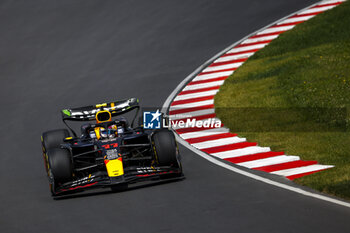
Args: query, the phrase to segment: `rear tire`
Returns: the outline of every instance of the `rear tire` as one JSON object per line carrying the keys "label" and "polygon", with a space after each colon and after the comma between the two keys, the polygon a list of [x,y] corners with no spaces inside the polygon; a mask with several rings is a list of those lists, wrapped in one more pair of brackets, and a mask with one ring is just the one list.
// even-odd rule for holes
{"label": "rear tire", "polygon": [[66,129],[56,129],[58,130],[54,130],[48,131],[43,133],[42,138],[42,143],[45,150],[46,151],[47,151],[54,148],[59,148],[60,146],[64,141],[63,141],[65,138],[70,136],[69,131]]}
{"label": "rear tire", "polygon": [[52,148],[54,149],[51,149],[47,152],[49,169],[50,171],[51,178],[53,178],[54,183],[61,183],[69,181],[72,179],[72,172],[73,168],[72,163],[71,156],[70,152],[66,149],[56,148]]}
{"label": "rear tire", "polygon": [[155,154],[156,160],[160,166],[168,166],[179,167],[179,163],[177,157],[177,146],[173,132],[172,132],[168,130],[164,129],[154,133],[153,138]]}

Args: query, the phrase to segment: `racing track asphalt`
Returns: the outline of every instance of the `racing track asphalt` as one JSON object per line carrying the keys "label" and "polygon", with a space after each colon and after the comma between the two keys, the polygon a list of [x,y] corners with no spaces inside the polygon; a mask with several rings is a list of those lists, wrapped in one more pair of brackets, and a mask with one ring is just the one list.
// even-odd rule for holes
{"label": "racing track asphalt", "polygon": [[208,162],[185,148],[180,147],[186,177],[184,181],[146,187],[119,193],[102,192],[95,195],[85,195],[74,198],[54,200],[50,197],[41,155],[40,135],[44,130],[62,127],[59,110],[65,107],[74,107],[107,101],[117,98],[139,97],[143,106],[160,106],[176,86],[191,72],[219,51],[248,34],[286,15],[309,5],[315,1],[298,0],[230,1],[190,0],[172,1],[111,1],[85,0],[77,1],[17,1],[1,0],[0,5],[0,72],[1,84],[0,101],[1,105],[0,208],[0,232],[59,232],[250,232],[350,232],[350,209],[300,195],[265,184],[231,172]]}

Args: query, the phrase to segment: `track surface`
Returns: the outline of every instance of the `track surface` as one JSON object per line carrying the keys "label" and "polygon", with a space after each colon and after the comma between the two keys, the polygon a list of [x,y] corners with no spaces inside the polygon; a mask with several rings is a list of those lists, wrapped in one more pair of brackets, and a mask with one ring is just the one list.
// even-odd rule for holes
{"label": "track surface", "polygon": [[315,1],[296,0],[286,1],[275,0],[257,1],[162,1],[9,1],[1,0],[0,5],[0,69],[1,85],[0,100],[2,111],[0,118],[2,125],[0,168],[1,197],[0,208],[0,232],[97,232],[101,231],[134,232],[344,232],[350,231],[350,209],[302,196],[246,178],[211,164],[184,148],[181,149],[186,180],[179,182],[136,189],[120,193],[103,192],[97,195],[89,195],[55,201],[50,198],[41,155],[40,140],[41,131],[62,127],[58,110],[67,107],[74,107],[118,98],[139,97],[143,106],[160,106],[179,82],[206,60],[233,42],[279,18],[309,5]]}

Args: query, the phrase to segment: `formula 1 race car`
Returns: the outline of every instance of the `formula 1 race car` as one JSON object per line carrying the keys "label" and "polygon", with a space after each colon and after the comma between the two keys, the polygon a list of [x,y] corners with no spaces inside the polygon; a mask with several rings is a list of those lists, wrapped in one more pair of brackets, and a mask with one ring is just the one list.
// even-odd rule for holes
{"label": "formula 1 race car", "polygon": [[[132,97],[131,99],[77,108],[62,110],[62,118],[68,129],[60,129],[44,132],[41,137],[44,160],[52,195],[55,196],[74,193],[80,191],[97,187],[109,187],[113,190],[125,190],[129,184],[141,181],[170,180],[183,178],[182,168],[179,157],[179,152],[173,132],[167,129],[150,130],[144,129],[140,126],[132,128],[139,111],[138,99]],[[78,137],[74,130],[65,121],[91,121],[96,119],[96,123],[86,123],[81,126],[81,136]],[[120,117],[112,120],[113,117],[127,113],[133,110],[137,110],[130,126],[125,117]]]}

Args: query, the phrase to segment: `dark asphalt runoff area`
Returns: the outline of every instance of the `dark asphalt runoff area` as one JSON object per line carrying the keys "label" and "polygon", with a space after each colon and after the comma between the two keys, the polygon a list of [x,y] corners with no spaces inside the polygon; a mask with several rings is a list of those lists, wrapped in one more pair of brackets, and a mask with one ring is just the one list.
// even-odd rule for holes
{"label": "dark asphalt runoff area", "polygon": [[171,1],[161,0],[138,1],[128,0],[59,0],[55,1],[43,0],[0,0],[0,100],[1,106],[0,207],[0,233],[26,233],[35,232],[57,233],[80,232],[262,232],[275,233],[288,232],[350,232],[350,209],[274,187],[232,172],[208,162],[184,147],[180,147],[186,180],[140,188],[118,193],[110,193],[107,189],[97,194],[57,200],[51,198],[41,154],[40,135],[46,130],[64,127],[59,111],[67,107],[76,107],[137,96],[143,106],[154,107],[161,106],[168,96],[183,79],[208,59],[226,47],[250,33],[278,19],[315,2],[306,0],[242,0],[238,1],[184,0]]}

